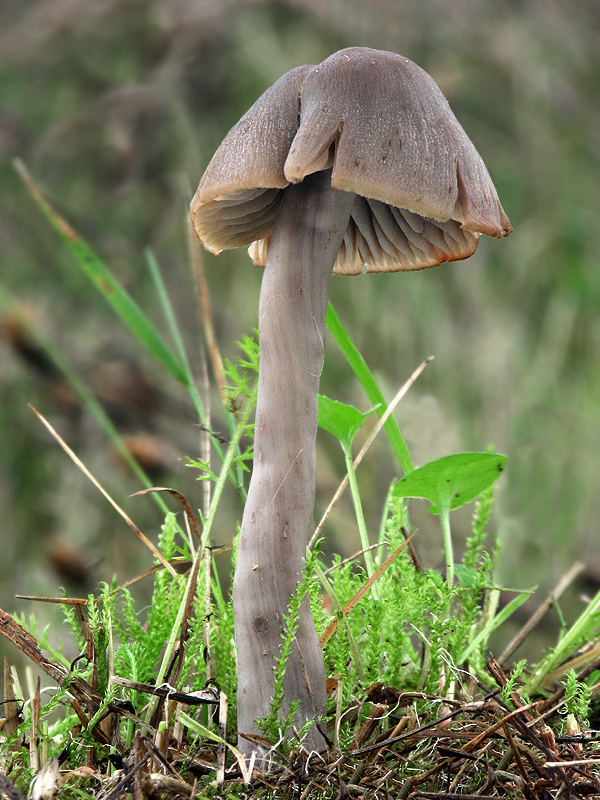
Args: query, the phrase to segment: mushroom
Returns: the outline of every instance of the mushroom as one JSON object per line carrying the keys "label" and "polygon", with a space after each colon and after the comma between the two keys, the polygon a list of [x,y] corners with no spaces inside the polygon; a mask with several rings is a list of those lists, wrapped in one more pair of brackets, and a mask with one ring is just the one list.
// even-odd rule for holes
{"label": "mushroom", "polygon": [[[201,241],[212,253],[247,244],[255,264],[265,267],[259,305],[260,370],[256,416],[253,470],[241,528],[233,590],[235,636],[238,664],[238,715],[239,747],[247,754],[262,748],[243,736],[260,732],[255,721],[267,717],[272,699],[273,672],[280,645],[283,619],[302,574],[314,503],[318,388],[323,362],[328,284],[332,275],[420,269],[471,256],[482,233],[501,238],[512,230],[484,164],[432,78],[412,61],[392,53],[356,47],[342,50],[320,63],[294,68],[266,91],[226,136],[206,170],[191,205],[192,222]],[[294,649],[286,665],[283,712],[297,701],[296,726],[314,720],[303,742],[310,749],[322,749],[326,743],[316,721],[327,711],[323,654],[307,600],[302,607]]]}

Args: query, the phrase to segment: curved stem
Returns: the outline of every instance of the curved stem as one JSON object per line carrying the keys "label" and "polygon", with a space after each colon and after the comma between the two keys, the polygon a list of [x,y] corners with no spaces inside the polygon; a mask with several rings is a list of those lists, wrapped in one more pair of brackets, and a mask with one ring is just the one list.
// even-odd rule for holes
{"label": "curved stem", "polygon": [[[328,286],[333,267],[349,218],[354,196],[331,189],[329,172],[319,172],[286,189],[275,225],[262,284],[259,310],[260,368],[254,444],[254,466],[241,528],[233,590],[235,633],[238,664],[238,730],[242,733],[259,733],[255,720],[267,717],[272,700],[274,657],[278,655],[284,616],[302,574],[309,533],[312,523],[316,479],[315,446],[317,426],[317,396],[324,354],[325,321]],[[326,707],[324,659],[307,600],[301,608],[295,646],[285,669],[283,715],[294,701],[299,702],[295,722],[299,726],[324,714]],[[305,739],[306,747],[320,749],[326,744],[314,725]],[[239,746],[245,754],[260,748],[240,737]]]}

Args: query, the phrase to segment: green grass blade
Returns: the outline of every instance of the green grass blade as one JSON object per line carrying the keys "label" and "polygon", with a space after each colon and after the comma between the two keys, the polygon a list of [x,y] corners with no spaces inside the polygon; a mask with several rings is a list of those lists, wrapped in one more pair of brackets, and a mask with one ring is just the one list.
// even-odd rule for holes
{"label": "green grass blade", "polygon": [[568,660],[583,643],[592,641],[597,638],[600,625],[600,592],[598,592],[582,613],[561,638],[558,643],[538,665],[526,686],[527,691],[531,693],[541,688],[547,676],[564,661]]}
{"label": "green grass blade", "polygon": [[471,654],[478,646],[482,642],[488,639],[490,634],[500,626],[510,616],[532,595],[535,590],[531,589],[523,592],[509,602],[475,637],[467,647],[460,655],[457,660],[457,664],[461,664],[468,659]]}
{"label": "green grass blade", "polygon": [[118,282],[102,261],[79,235],[71,227],[50,204],[21,162],[16,162],[16,168],[27,186],[33,198],[52,226],[75,258],[78,265],[100,292],[129,329],[178,381],[187,387],[189,383],[188,374],[166,344],[162,336],[137,304]]}
{"label": "green grass blade", "polygon": [[[50,360],[77,394],[96,420],[100,428],[104,431],[111,443],[140,482],[146,488],[150,488],[154,485],[138,462],[131,453],[119,432],[83,377],[60,350],[44,335],[33,325],[24,320],[27,332]],[[12,306],[16,306],[17,300],[0,283],[0,308],[7,309]],[[159,495],[153,493],[153,498],[163,514],[167,513],[170,509]]]}
{"label": "green grass blade", "polygon": [[[153,252],[148,248],[146,255],[149,270],[164,312],[166,322],[181,363],[187,374],[187,388],[201,423],[208,431],[210,428],[209,421],[195,381],[191,365],[188,358],[172,304],[161,274],[160,268]],[[232,483],[245,499],[242,470],[232,469],[231,476]],[[235,435],[236,422],[228,407],[224,403],[223,408],[226,414],[231,437]],[[212,444],[221,461],[225,458],[223,449],[217,438],[211,434]]]}
{"label": "green grass blade", "polygon": [[[327,315],[327,326],[365,391],[381,419],[388,406],[369,368],[347,332],[332,306],[328,302]],[[384,428],[405,474],[412,472],[414,468],[409,452],[395,419],[391,415],[386,422]]]}
{"label": "green grass blade", "polygon": [[192,370],[187,355],[184,343],[178,326],[176,314],[169,297],[161,272],[158,262],[154,253],[149,247],[145,252],[146,259],[149,271],[162,307],[166,322],[177,353],[180,361],[187,374],[187,381],[193,383]]}
{"label": "green grass blade", "polygon": [[[149,271],[162,307],[168,327],[181,363],[186,373],[186,384],[199,418],[204,426],[207,427],[207,416],[200,396],[196,386],[191,368],[177,322],[176,316],[163,280],[158,263],[152,251],[148,249],[146,255]],[[222,458],[222,450],[216,440],[214,444]]]}

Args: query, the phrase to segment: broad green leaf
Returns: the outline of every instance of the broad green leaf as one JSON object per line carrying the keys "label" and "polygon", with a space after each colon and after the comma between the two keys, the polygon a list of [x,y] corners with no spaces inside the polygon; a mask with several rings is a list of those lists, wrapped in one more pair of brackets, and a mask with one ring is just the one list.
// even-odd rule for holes
{"label": "broad green leaf", "polygon": [[499,478],[507,463],[507,456],[487,453],[459,453],[433,461],[405,476],[395,486],[392,493],[396,497],[422,497],[433,503],[430,513],[439,513],[441,509],[453,510],[475,499]]}
{"label": "broad green leaf", "polygon": [[350,447],[354,437],[365,421],[375,409],[371,409],[364,414],[352,406],[319,394],[318,401],[318,423],[320,427],[337,438],[345,449]]}

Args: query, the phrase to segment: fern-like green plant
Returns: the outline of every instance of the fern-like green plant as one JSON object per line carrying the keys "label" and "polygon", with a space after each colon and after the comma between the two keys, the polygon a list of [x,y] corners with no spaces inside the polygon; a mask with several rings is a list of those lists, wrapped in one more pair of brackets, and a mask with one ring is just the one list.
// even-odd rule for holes
{"label": "fern-like green plant", "polygon": [[287,663],[294,645],[299,623],[301,607],[310,593],[310,585],[314,581],[315,567],[319,554],[318,548],[314,548],[307,560],[301,581],[298,585],[295,593],[291,596],[287,611],[283,618],[283,629],[279,653],[275,660],[273,687],[273,698],[271,703],[269,716],[262,720],[257,720],[260,729],[267,738],[274,742],[285,740],[291,729],[298,705],[295,701],[282,713],[284,697],[284,683]]}
{"label": "fern-like green plant", "polygon": [[590,707],[590,696],[588,688],[585,683],[579,680],[575,670],[570,670],[565,677],[563,682],[565,686],[565,691],[564,700],[567,716],[571,715],[577,722],[589,727]]}

